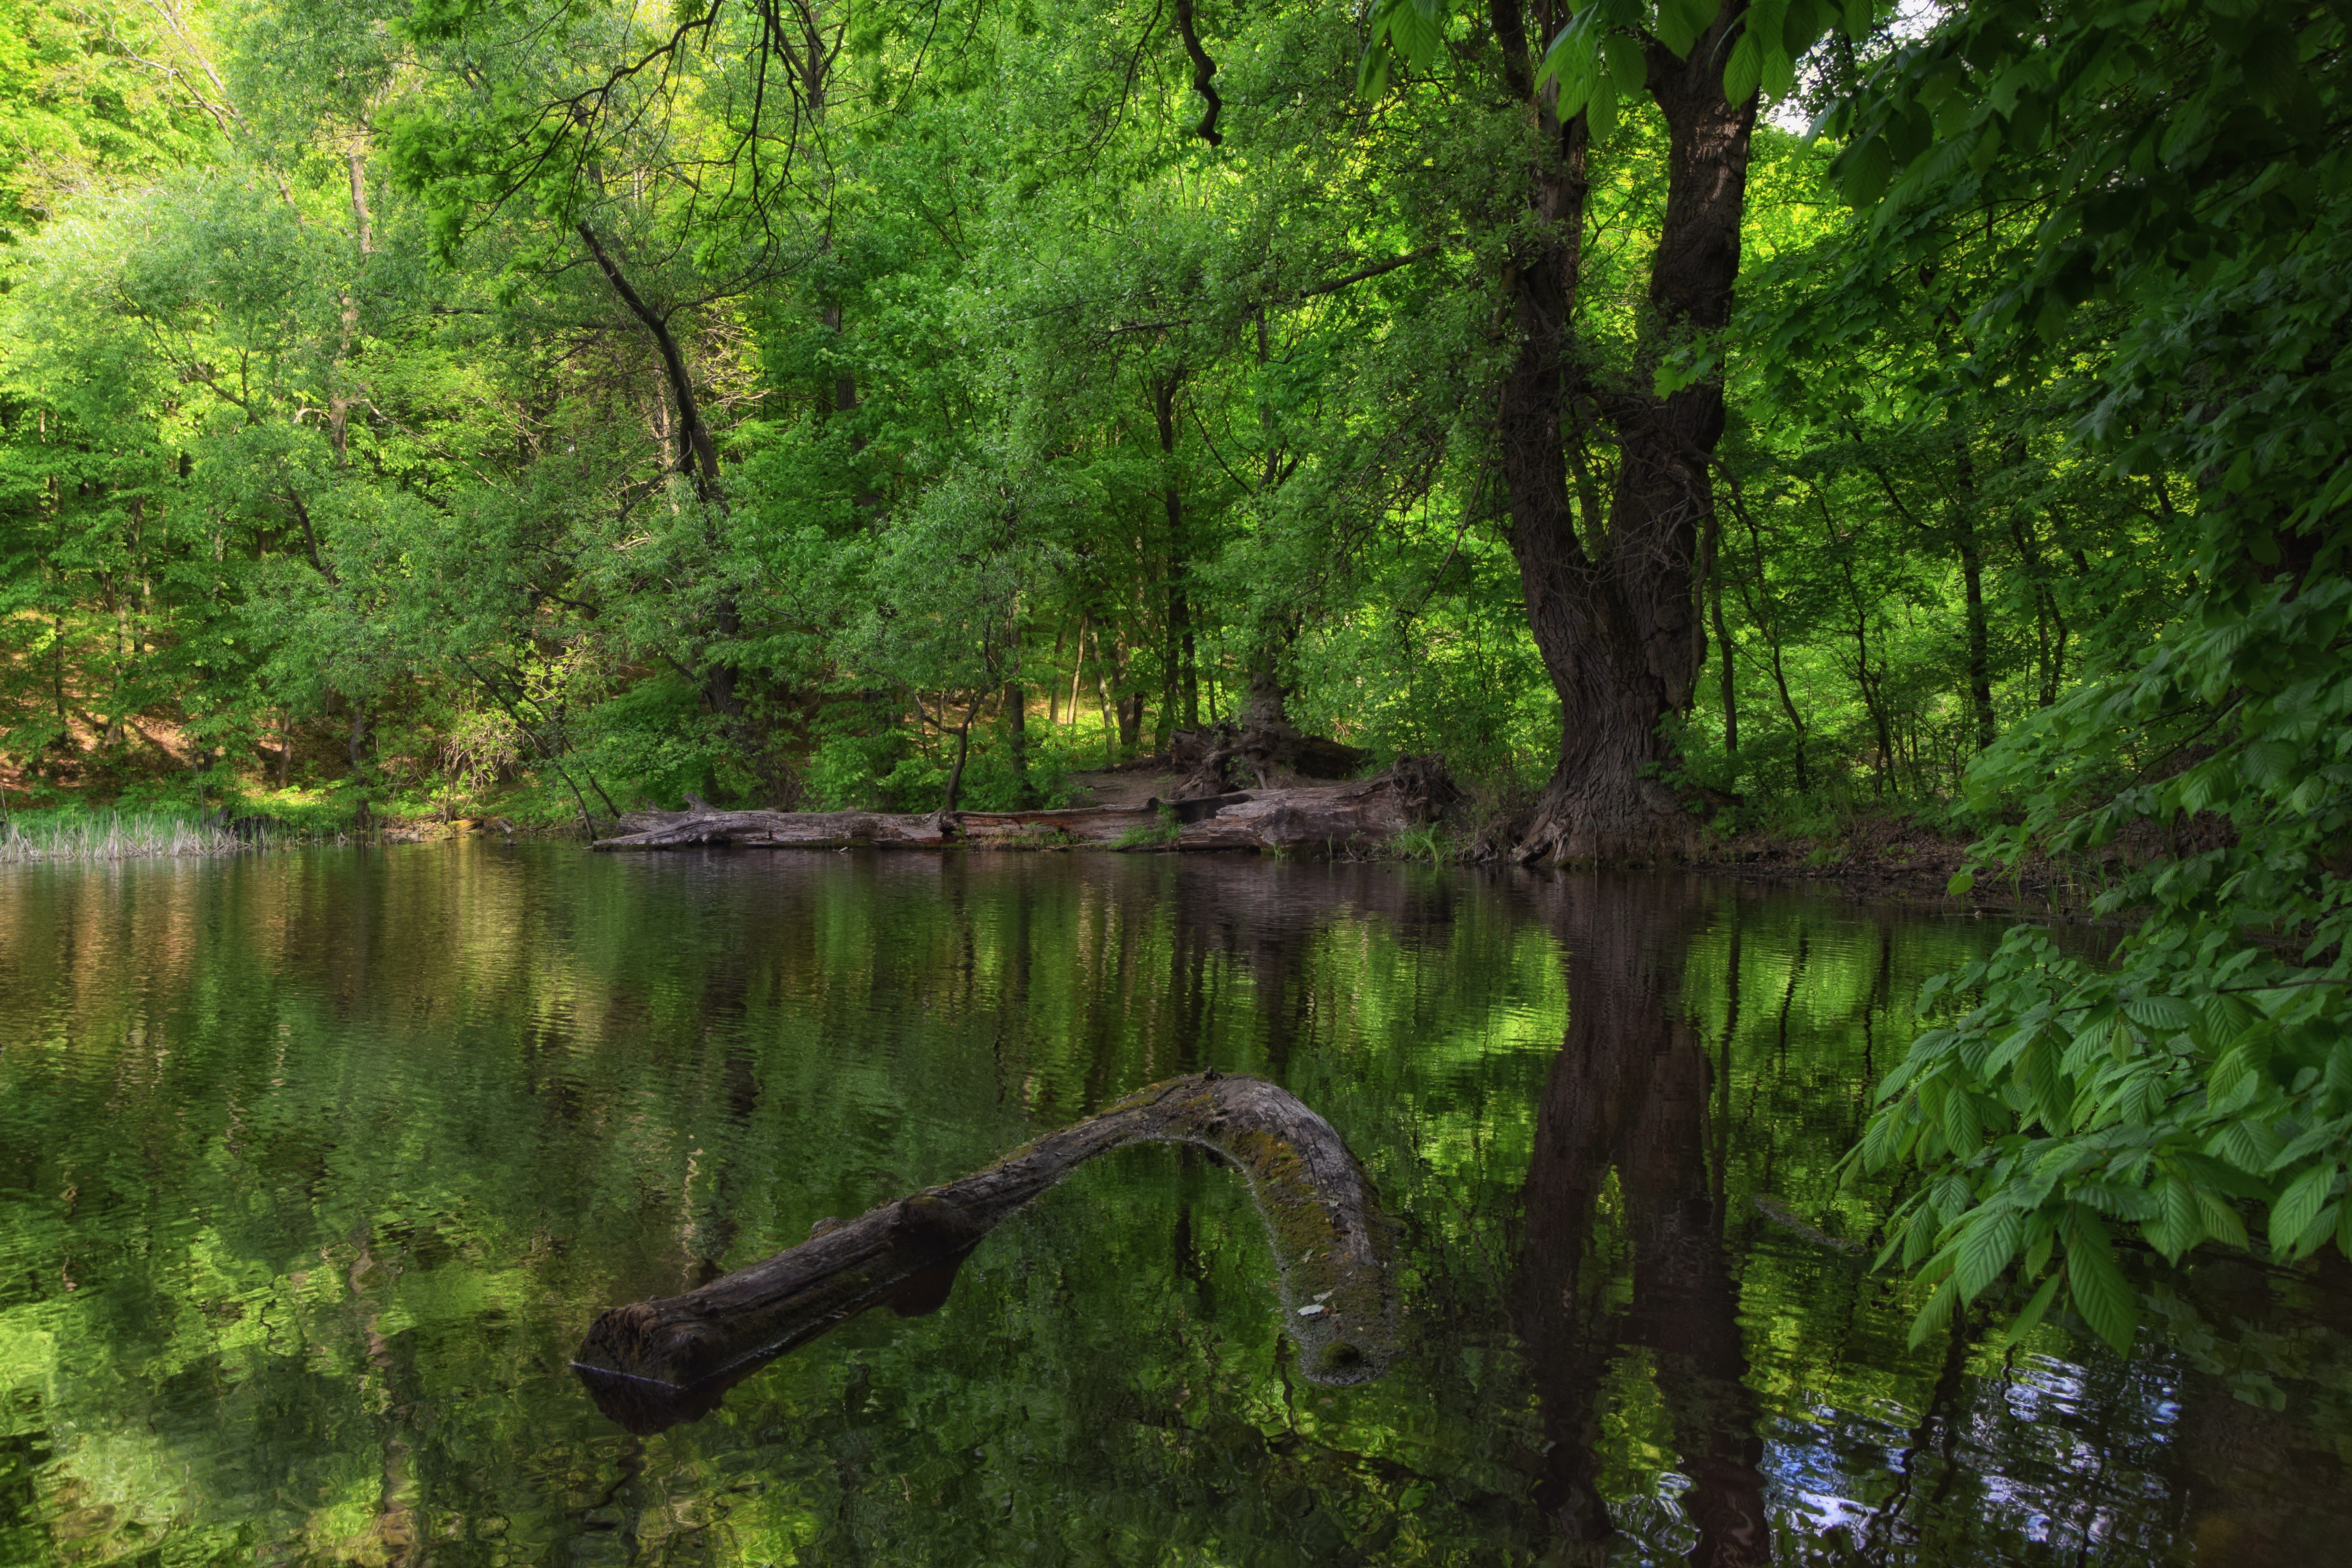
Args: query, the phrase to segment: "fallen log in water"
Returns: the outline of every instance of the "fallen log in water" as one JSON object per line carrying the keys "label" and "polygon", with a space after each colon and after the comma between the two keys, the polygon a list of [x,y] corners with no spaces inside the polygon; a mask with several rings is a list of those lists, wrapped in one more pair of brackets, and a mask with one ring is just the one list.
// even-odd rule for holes
{"label": "fallen log in water", "polygon": [[597,850],[656,849],[721,844],[765,847],[941,847],[1205,850],[1241,849],[1298,853],[1329,853],[1377,845],[1432,818],[1455,796],[1441,762],[1433,756],[1404,759],[1373,778],[1348,783],[1250,791],[1128,808],[1078,808],[1010,813],[961,812],[917,816],[866,812],[808,813],[698,809],[675,813],[633,812],[620,821],[625,833],[595,843]]}
{"label": "fallen log in water", "polygon": [[1274,1246],[1285,1327],[1297,1345],[1305,1375],[1329,1385],[1360,1383],[1380,1374],[1392,1356],[1397,1325],[1387,1221],[1360,1167],[1334,1128],[1293,1096],[1265,1079],[1209,1072],[1147,1087],[1087,1121],[1040,1137],[981,1171],[876,1209],[850,1222],[820,1221],[806,1242],[678,1297],[645,1300],[606,1311],[591,1326],[572,1363],[602,1411],[632,1432],[649,1433],[709,1414],[727,1389],[781,1354],[875,1305],[890,1305],[902,1316],[920,1315],[942,1305],[963,1258],[1000,1222],[1093,1156],[1139,1142],[1180,1142],[1205,1147],[1245,1175]]}

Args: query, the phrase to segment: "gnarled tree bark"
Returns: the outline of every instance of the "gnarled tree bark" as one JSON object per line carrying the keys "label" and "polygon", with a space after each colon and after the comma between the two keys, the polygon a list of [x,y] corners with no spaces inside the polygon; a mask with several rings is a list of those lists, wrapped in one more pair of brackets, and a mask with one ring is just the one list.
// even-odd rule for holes
{"label": "gnarled tree bark", "polygon": [[[1506,62],[1506,81],[1538,122],[1540,150],[1529,172],[1530,237],[1511,258],[1511,293],[1518,352],[1497,396],[1499,457],[1531,631],[1563,708],[1559,760],[1517,847],[1521,860],[1638,860],[1683,852],[1692,823],[1660,774],[1675,758],[1661,722],[1688,706],[1705,651],[1695,600],[1696,546],[1714,503],[1708,466],[1723,426],[1722,384],[1712,375],[1661,399],[1645,385],[1603,386],[1588,374],[1574,337],[1591,144],[1582,114],[1562,124],[1529,69],[1528,30],[1517,0],[1494,0],[1489,16]],[[1755,100],[1730,105],[1721,91],[1722,58],[1745,0],[1729,0],[1684,60],[1651,40],[1647,80],[1670,132],[1667,206],[1652,267],[1646,371],[1666,349],[1721,330],[1729,321]],[[1580,520],[1570,501],[1564,430],[1594,415],[1612,426],[1620,459],[1605,520],[1589,489]]]}

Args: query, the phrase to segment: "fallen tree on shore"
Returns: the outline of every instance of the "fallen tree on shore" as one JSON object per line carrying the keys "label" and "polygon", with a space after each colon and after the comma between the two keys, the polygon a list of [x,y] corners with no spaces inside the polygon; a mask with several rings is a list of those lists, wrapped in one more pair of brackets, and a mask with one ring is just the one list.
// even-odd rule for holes
{"label": "fallen tree on shore", "polygon": [[717,810],[700,806],[682,812],[638,812],[621,818],[622,834],[595,843],[603,850],[662,849],[721,844],[768,847],[919,847],[1087,848],[1129,850],[1253,850],[1321,855],[1372,847],[1432,819],[1457,795],[1439,758],[1433,755],[1403,758],[1370,779],[1223,794],[1128,807],[1093,807],[1003,813],[963,811],[910,815],[853,811],[824,813]]}
{"label": "fallen tree on shore", "polygon": [[783,1353],[874,1306],[888,1305],[901,1316],[923,1315],[944,1304],[960,1264],[992,1228],[1094,1156],[1139,1142],[1175,1142],[1202,1146],[1246,1177],[1274,1247],[1285,1328],[1297,1346],[1304,1375],[1323,1384],[1349,1385],[1379,1375],[1393,1354],[1397,1329],[1388,1222],[1360,1164],[1333,1127],[1287,1091],[1264,1079],[1210,1071],[1144,1088],[1089,1119],[1038,1138],[980,1171],[875,1209],[849,1223],[821,1219],[804,1243],[677,1297],[639,1301],[604,1312],[592,1325],[572,1363],[601,1411],[631,1431],[647,1435],[709,1413],[725,1391]]}

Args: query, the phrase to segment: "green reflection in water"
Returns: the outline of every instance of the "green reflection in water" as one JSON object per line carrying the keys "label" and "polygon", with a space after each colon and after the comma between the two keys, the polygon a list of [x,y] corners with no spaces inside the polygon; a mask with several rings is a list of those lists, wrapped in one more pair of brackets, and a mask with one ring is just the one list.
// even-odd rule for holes
{"label": "green reflection in water", "polygon": [[[1885,1194],[1832,1184],[1873,1078],[1905,1049],[1917,980],[1991,940],[1986,928],[1674,877],[1556,880],[1199,858],[800,855],[625,859],[484,845],[0,875],[0,1563],[726,1563],[1778,1562],[2327,1561],[2347,1498],[2346,1363],[2325,1285],[2241,1268],[2151,1281],[2186,1330],[2126,1366],[2045,1329],[2010,1365],[1963,1346],[1904,1350],[1909,1306],[1858,1258]],[[934,1316],[858,1320],[737,1387],[713,1417],[641,1442],[599,1419],[563,1363],[603,1306],[679,1289],[802,1239],[811,1226],[962,1173],[1142,1083],[1211,1065],[1281,1080],[1349,1138],[1399,1221],[1411,1353],[1378,1384],[1333,1393],[1291,1375],[1261,1229],[1237,1181],[1174,1149],[1130,1150],[1091,1166],[986,1240]]]}

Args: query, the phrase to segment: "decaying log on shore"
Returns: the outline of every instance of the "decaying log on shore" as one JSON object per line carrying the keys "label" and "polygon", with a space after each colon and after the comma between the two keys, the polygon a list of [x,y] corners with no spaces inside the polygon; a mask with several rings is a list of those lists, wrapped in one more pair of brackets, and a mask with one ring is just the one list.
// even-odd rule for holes
{"label": "decaying log on shore", "polygon": [[1206,1072],[1139,1089],[1093,1118],[1036,1139],[982,1170],[879,1207],[851,1222],[820,1221],[806,1242],[678,1297],[645,1300],[606,1311],[593,1322],[572,1363],[602,1411],[632,1432],[649,1433],[708,1414],[727,1389],[784,1352],[875,1305],[889,1305],[902,1316],[922,1315],[944,1304],[957,1268],[990,1229],[1094,1156],[1139,1142],[1179,1142],[1204,1147],[1245,1175],[1274,1247],[1284,1320],[1307,1377],[1330,1385],[1361,1383],[1381,1373],[1395,1351],[1396,1309],[1387,1221],[1360,1165],[1332,1126],[1290,1094],[1263,1079]]}
{"label": "decaying log on shore", "polygon": [[1201,731],[1178,731],[1171,739],[1171,760],[1184,777],[1171,793],[1178,801],[1223,794],[1236,789],[1281,790],[1314,782],[1351,779],[1370,759],[1370,753],[1328,738],[1307,734],[1278,717],[1264,717],[1254,722],[1219,722]]}
{"label": "decaying log on shore", "polygon": [[1431,819],[1456,796],[1438,758],[1407,757],[1369,780],[1271,790],[1241,791],[1128,808],[1079,808],[1010,813],[959,812],[919,816],[863,812],[802,813],[698,809],[675,813],[634,812],[621,820],[623,835],[597,841],[597,850],[657,849],[708,845],[828,848],[852,846],[938,847],[954,845],[1008,848],[1239,849],[1323,854],[1375,845]]}

